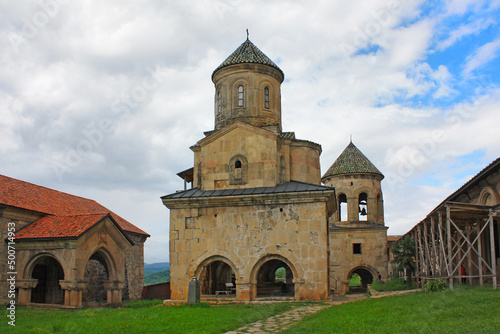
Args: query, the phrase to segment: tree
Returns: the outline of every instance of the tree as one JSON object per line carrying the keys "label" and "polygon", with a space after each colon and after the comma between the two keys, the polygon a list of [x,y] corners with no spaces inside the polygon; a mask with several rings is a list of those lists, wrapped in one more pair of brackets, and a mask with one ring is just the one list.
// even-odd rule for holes
{"label": "tree", "polygon": [[395,264],[397,270],[402,271],[406,271],[407,279],[407,283],[411,286],[412,278],[412,274],[415,269],[415,253],[416,251],[414,242],[410,235],[406,235],[406,236],[399,240],[399,242],[394,244],[392,248],[392,252],[394,256],[393,264]]}

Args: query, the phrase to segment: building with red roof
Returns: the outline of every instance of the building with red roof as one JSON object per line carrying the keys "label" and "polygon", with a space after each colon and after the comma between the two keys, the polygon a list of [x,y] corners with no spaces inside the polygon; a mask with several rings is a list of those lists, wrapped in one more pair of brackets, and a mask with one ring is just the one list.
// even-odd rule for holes
{"label": "building with red roof", "polygon": [[0,208],[1,238],[6,241],[2,247],[2,258],[8,261],[1,261],[1,273],[0,293],[2,302],[10,302],[9,292],[14,286],[9,284],[8,278],[15,278],[15,296],[20,304],[42,303],[51,304],[60,304],[71,308],[83,306],[85,302],[93,302],[104,301],[111,304],[119,304],[124,299],[140,299],[143,283],[144,243],[149,234],[93,200],[72,195],[5,176],[0,175]]}

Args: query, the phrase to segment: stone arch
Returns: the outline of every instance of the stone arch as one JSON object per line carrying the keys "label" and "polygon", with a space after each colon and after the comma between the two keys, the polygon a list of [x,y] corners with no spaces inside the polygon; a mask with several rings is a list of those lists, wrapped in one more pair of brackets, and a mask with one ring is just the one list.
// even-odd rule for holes
{"label": "stone arch", "polygon": [[22,278],[27,279],[31,277],[34,266],[36,264],[37,260],[41,258],[42,257],[51,257],[59,263],[63,269],[64,277],[67,277],[68,272],[67,274],[66,264],[64,260],[59,258],[57,255],[49,252],[43,252],[33,256],[27,263],[22,274]]}
{"label": "stone arch", "polygon": [[[91,259],[95,259],[103,263],[108,273],[109,280],[116,280],[120,279],[116,265],[116,262],[111,254],[103,246],[98,246],[91,250],[85,262],[85,267]],[[83,276],[83,272],[80,274]],[[79,278],[83,280],[83,277]]]}
{"label": "stone arch", "polygon": [[[78,275],[80,275],[79,280],[84,281],[85,279],[85,269],[90,260],[98,260],[105,268],[107,272],[107,279],[101,279],[99,286],[100,289],[106,290],[106,303],[111,304],[120,304],[122,301],[122,294],[125,287],[125,276],[124,267],[117,267],[117,263],[121,263],[124,261],[118,253],[116,259],[111,252],[101,245],[95,247],[89,252],[85,262],[83,262],[84,266]],[[81,302],[82,292],[80,292],[80,304]],[[95,302],[95,300],[91,300],[90,302]],[[81,289],[85,288],[85,286]]]}
{"label": "stone arch", "polygon": [[360,265],[349,269],[348,273],[346,278],[348,281],[352,274],[357,274],[361,279],[361,287],[360,292],[366,292],[368,284],[371,284],[378,276],[378,271],[374,268],[372,266],[366,265]]}
{"label": "stone arch", "polygon": [[348,196],[344,193],[343,192],[338,194],[337,198],[338,208],[337,207],[338,215],[338,221],[347,221],[348,219]]}
{"label": "stone arch", "polygon": [[[251,283],[256,286],[255,296],[259,297],[286,296],[295,297],[296,286],[295,286],[299,276],[297,270],[290,260],[285,257],[278,254],[269,254],[259,259],[252,269],[250,277]],[[280,268],[285,268],[285,281],[277,281],[275,275],[276,271]]]}
{"label": "stone arch", "polygon": [[36,284],[31,289],[30,299],[29,302],[37,303],[56,304],[64,304],[64,291],[59,283],[65,279],[65,272],[63,266],[59,260],[54,254],[48,253],[42,253],[33,257],[26,267],[24,274],[25,279],[35,280]]}
{"label": "stone arch", "polygon": [[241,154],[237,154],[230,159],[228,165],[229,176],[229,180],[231,185],[242,185],[247,183],[248,177],[248,161],[245,156]]}
{"label": "stone arch", "polygon": [[87,261],[84,272],[83,280],[87,283],[85,288],[82,292],[82,302],[87,304],[94,303],[105,303],[107,300],[107,292],[103,285],[110,279],[110,266],[107,264],[110,262],[105,259],[102,252],[98,250],[99,251],[94,252]]}
{"label": "stone arch", "polygon": [[493,205],[499,202],[499,197],[496,191],[490,187],[484,187],[481,191],[479,198],[479,203],[477,204],[484,205]]}
{"label": "stone arch", "polygon": [[361,221],[366,221],[367,219],[368,213],[372,214],[371,213],[374,208],[373,208],[368,205],[369,201],[368,200],[369,196],[367,192],[360,192],[358,196],[357,202],[358,208],[358,220]]}
{"label": "stone arch", "polygon": [[208,295],[212,295],[216,294],[216,291],[222,291],[226,290],[226,283],[236,284],[238,276],[238,272],[236,266],[227,258],[219,255],[215,255],[204,259],[196,268],[194,271],[194,275],[198,280],[200,282],[201,294]]}

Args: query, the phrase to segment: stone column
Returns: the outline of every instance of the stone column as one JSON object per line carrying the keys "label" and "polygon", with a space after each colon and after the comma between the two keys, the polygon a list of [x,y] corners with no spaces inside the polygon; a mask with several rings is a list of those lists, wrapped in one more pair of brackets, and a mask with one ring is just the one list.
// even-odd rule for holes
{"label": "stone column", "polygon": [[377,213],[378,209],[377,205],[377,201],[376,197],[368,197],[367,204],[367,219],[368,221],[377,222]]}
{"label": "stone column", "polygon": [[[256,295],[256,284],[244,283],[242,283],[236,282],[236,300],[241,301],[249,301],[255,299]],[[252,286],[254,286],[253,290],[255,290],[255,292],[253,298],[252,297]]]}
{"label": "stone column", "polygon": [[351,197],[347,198],[347,207],[348,215],[347,220],[351,222],[360,220],[359,219],[359,198],[357,197]]}
{"label": "stone column", "polygon": [[18,288],[18,304],[25,305],[31,302],[31,292],[33,288],[35,288],[38,283],[38,279],[17,279],[16,282],[16,288]]}
{"label": "stone column", "polygon": [[61,287],[64,291],[64,306],[68,308],[77,308],[82,307],[82,291],[86,288],[87,284],[86,282],[69,280],[59,280]]}
{"label": "stone column", "polygon": [[122,302],[122,290],[124,289],[125,285],[125,281],[122,281],[115,280],[111,281],[107,281],[103,282],[103,286],[107,291],[107,303],[110,304],[121,304]]}

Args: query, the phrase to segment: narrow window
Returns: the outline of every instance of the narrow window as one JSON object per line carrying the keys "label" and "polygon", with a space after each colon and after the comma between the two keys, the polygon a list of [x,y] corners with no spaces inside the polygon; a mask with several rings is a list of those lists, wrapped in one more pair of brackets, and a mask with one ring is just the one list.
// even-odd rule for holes
{"label": "narrow window", "polygon": [[221,96],[221,92],[218,92],[217,101],[218,114],[220,114],[222,111]]}
{"label": "narrow window", "polygon": [[361,247],[361,243],[353,243],[353,254],[362,254]]}
{"label": "narrow window", "polygon": [[242,164],[240,160],[237,160],[235,163],[234,177],[236,180],[240,180],[242,177]]}
{"label": "narrow window", "polygon": [[269,89],[267,86],[264,91],[265,95],[265,108],[268,109],[269,109]]}
{"label": "narrow window", "polygon": [[359,211],[358,220],[361,221],[367,221],[368,208],[367,205],[367,194],[365,193],[361,193],[359,196],[359,203],[358,201]]}
{"label": "narrow window", "polygon": [[243,107],[244,105],[244,90],[243,86],[239,86],[238,89],[238,107]]}
{"label": "narrow window", "polygon": [[338,198],[338,202],[339,206],[338,211],[339,209],[339,220],[342,221],[346,221],[348,220],[347,207],[347,198],[345,194],[340,194]]}

